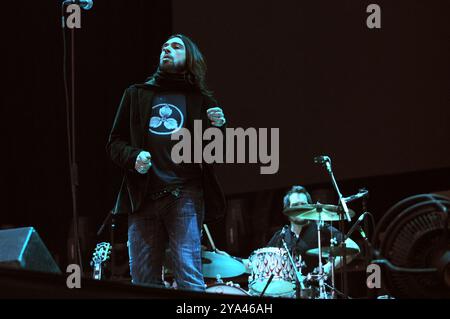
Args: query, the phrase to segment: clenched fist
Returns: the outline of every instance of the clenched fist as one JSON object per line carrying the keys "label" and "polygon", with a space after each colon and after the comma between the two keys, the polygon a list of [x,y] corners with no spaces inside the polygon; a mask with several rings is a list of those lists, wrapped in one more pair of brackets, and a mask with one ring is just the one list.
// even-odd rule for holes
{"label": "clenched fist", "polygon": [[149,152],[145,151],[141,151],[137,157],[136,161],[135,166],[136,171],[141,174],[146,174],[149,170],[152,164],[151,163],[151,155]]}
{"label": "clenched fist", "polygon": [[209,108],[207,111],[207,116],[213,126],[219,127],[223,126],[226,122],[226,120],[223,111],[220,107],[212,107],[214,108]]}

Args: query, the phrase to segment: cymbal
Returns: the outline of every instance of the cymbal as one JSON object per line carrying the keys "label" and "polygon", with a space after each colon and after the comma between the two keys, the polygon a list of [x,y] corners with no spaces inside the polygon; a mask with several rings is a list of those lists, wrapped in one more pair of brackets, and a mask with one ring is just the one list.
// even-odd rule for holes
{"label": "cymbal", "polygon": [[223,278],[235,277],[244,274],[246,270],[244,264],[233,258],[233,257],[220,254],[213,251],[202,251],[202,260],[203,276],[207,278],[216,278],[217,275],[219,275]]}
{"label": "cymbal", "polygon": [[[346,256],[351,256],[355,255],[359,253],[359,250],[355,248],[346,247],[345,249],[342,247],[336,246],[335,245],[331,251],[334,257],[345,255]],[[322,250],[322,257],[325,258],[329,258],[330,254],[330,247],[323,247]],[[314,248],[307,251],[306,254],[312,256],[318,256],[319,254],[319,250],[318,248]]]}
{"label": "cymbal", "polygon": [[[233,258],[233,257],[217,253],[213,251],[208,251],[202,250],[202,270],[204,278],[213,278],[215,279],[219,274],[221,278],[227,278],[240,276],[246,272],[244,264]],[[166,254],[165,267],[168,274],[172,273],[171,269],[172,263],[170,256],[170,250],[166,250]]]}
{"label": "cymbal", "polygon": [[[283,210],[284,214],[290,217],[299,217],[306,220],[312,220],[333,221],[337,221],[341,220],[341,215],[337,212],[339,207],[335,205],[323,204],[307,204],[298,206],[287,208]],[[350,217],[354,217],[355,212],[349,209],[349,213]]]}

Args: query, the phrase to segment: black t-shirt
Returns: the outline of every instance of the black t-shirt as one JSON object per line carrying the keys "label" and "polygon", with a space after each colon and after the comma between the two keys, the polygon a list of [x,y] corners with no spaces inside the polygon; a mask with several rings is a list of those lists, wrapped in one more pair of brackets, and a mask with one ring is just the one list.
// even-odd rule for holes
{"label": "black t-shirt", "polygon": [[[171,186],[184,184],[190,182],[199,182],[201,174],[200,168],[198,164],[190,163],[185,163],[177,164],[172,161],[171,155],[172,147],[181,141],[177,140],[171,140],[171,135],[182,128],[186,128],[187,110],[185,94],[174,92],[161,92],[154,95],[152,106],[152,112],[148,123],[146,143],[149,151],[152,157],[152,166],[149,172],[149,193],[158,192]],[[192,141],[194,136],[191,136]]]}
{"label": "black t-shirt", "polygon": [[[284,226],[281,230],[277,231],[267,245],[269,247],[274,247],[285,248],[282,241],[283,238],[288,248],[295,259],[300,255],[307,267],[303,270],[303,274],[311,272],[318,266],[318,257],[307,255],[306,252],[311,249],[318,248],[318,241],[317,222],[311,222],[303,227],[298,238],[295,233],[291,231],[288,225]],[[342,240],[342,235],[336,228],[326,224],[321,229],[321,239],[322,247],[329,247],[330,245],[331,236],[339,242]],[[323,260],[324,263],[327,260]]]}

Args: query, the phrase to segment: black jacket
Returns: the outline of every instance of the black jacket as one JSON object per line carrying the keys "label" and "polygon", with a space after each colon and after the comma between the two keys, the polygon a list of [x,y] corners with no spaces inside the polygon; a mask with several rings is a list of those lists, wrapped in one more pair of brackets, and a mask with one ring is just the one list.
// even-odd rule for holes
{"label": "black jacket", "polygon": [[[146,129],[151,113],[152,100],[158,88],[149,84],[135,84],[126,89],[123,96],[116,115],[106,148],[113,162],[124,169],[124,177],[112,212],[116,214],[137,212],[142,203],[147,190],[147,182],[148,174],[143,175],[138,173],[134,167],[137,156],[143,149],[145,139]],[[211,164],[202,163],[201,166],[205,205],[205,223],[217,221],[225,216],[225,197],[219,185]],[[197,91],[186,91],[187,117],[186,127],[191,131],[193,139],[193,121],[200,118],[204,129],[210,126],[206,114],[206,109],[217,106],[217,102]]]}

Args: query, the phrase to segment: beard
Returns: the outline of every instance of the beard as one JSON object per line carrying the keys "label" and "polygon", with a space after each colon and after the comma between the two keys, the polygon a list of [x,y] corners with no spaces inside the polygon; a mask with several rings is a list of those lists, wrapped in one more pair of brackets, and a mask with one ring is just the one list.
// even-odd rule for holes
{"label": "beard", "polygon": [[302,219],[298,218],[290,218],[290,221],[295,224],[299,226],[304,226],[308,224],[309,222],[309,220]]}
{"label": "beard", "polygon": [[171,60],[167,61],[161,61],[159,67],[160,70],[167,73],[182,73],[184,72],[184,68],[182,65],[178,65],[176,64]]}

